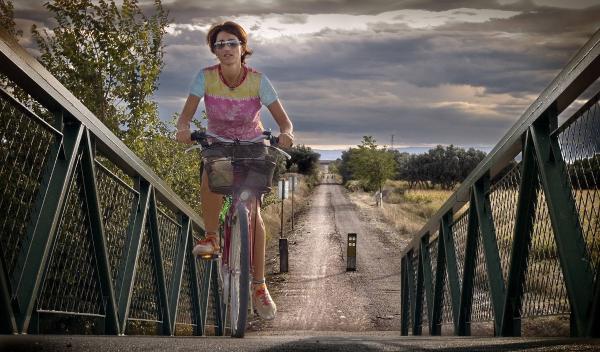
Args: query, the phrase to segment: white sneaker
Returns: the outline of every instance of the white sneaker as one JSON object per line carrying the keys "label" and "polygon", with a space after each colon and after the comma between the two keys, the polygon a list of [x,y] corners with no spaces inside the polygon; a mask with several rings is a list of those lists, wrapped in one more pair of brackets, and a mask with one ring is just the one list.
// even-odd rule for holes
{"label": "white sneaker", "polygon": [[209,236],[201,240],[198,240],[192,251],[193,255],[202,257],[207,256],[211,256],[219,253],[219,249],[220,250],[216,236]]}
{"label": "white sneaker", "polygon": [[275,317],[277,310],[276,304],[272,299],[267,288],[266,284],[262,283],[262,284],[253,285],[252,290],[252,302],[255,310],[261,318],[267,320],[271,320]]}

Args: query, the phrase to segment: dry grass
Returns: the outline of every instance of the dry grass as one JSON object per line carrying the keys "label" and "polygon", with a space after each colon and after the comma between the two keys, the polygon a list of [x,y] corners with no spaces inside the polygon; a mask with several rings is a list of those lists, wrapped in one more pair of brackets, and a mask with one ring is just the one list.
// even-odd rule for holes
{"label": "dry grass", "polygon": [[408,183],[401,181],[388,181],[384,188],[385,197],[383,211],[385,218],[396,226],[397,229],[411,233],[416,233],[426,222],[444,203],[453,191],[434,189],[408,189]]}
{"label": "dry grass", "polygon": [[[276,202],[271,204],[262,209],[262,215],[266,230],[267,244],[274,238],[279,238],[280,230],[281,201]],[[305,179],[304,175],[297,174],[299,182],[294,193],[294,214],[296,219],[298,213],[302,211],[308,202],[311,191]],[[291,221],[291,193],[290,197],[284,201],[284,225]],[[276,198],[277,187],[273,187],[273,191]]]}
{"label": "dry grass", "polygon": [[429,219],[443,204],[453,191],[448,191],[436,189],[410,189],[407,182],[403,181],[388,181],[384,187],[384,204],[382,210],[382,214],[385,221],[393,225],[396,230],[401,234],[416,234]]}

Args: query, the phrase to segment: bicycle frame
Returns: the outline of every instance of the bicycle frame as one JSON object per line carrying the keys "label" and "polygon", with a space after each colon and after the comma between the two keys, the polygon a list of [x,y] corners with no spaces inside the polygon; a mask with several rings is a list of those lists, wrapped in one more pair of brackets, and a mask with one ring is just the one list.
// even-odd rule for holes
{"label": "bicycle frame", "polygon": [[[222,265],[229,265],[229,260],[228,256],[229,252],[229,243],[232,227],[232,221],[239,205],[243,203],[248,212],[249,227],[248,232],[249,239],[250,269],[251,274],[253,274],[254,254],[253,256],[255,223],[254,222],[255,216],[253,212],[252,202],[258,202],[259,195],[250,190],[246,190],[239,187],[234,186],[231,204],[225,217],[223,233]],[[243,171],[237,163],[233,163],[234,185],[238,185],[243,177]],[[243,193],[245,192],[249,193],[245,200],[243,200]],[[260,206],[256,203],[256,207]]]}

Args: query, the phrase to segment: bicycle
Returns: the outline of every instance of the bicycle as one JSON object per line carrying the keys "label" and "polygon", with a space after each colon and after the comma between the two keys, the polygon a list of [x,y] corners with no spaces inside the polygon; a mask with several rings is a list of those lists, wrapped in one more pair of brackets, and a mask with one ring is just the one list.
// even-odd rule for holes
{"label": "bicycle", "polygon": [[[206,132],[194,131],[191,139],[199,144],[188,149],[201,149],[203,165],[207,174],[210,191],[231,197],[231,204],[226,214],[223,228],[220,238],[221,254],[214,256],[204,256],[203,260],[219,260],[219,280],[222,288],[221,292],[222,300],[225,304],[225,316],[229,315],[231,328],[231,337],[243,338],[249,310],[252,310],[250,295],[251,269],[253,264],[252,254],[254,234],[254,226],[249,226],[252,222],[251,202],[259,199],[262,194],[270,192],[277,155],[282,155],[289,159],[290,155],[275,146],[279,140],[267,130],[260,136],[250,141],[230,140]],[[269,141],[269,145],[263,143],[265,139]]]}

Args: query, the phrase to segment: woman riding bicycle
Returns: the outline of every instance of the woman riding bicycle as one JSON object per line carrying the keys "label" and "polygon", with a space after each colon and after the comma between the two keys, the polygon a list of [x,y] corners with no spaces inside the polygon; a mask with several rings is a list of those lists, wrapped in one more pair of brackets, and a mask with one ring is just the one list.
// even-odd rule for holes
{"label": "woman riding bicycle", "polygon": [[[261,135],[264,130],[259,116],[262,104],[267,107],[280,128],[279,145],[283,147],[291,147],[293,142],[293,126],[270,82],[265,75],[245,65],[245,59],[253,53],[248,46],[248,34],[239,24],[230,21],[212,26],[207,35],[207,42],[212,53],[216,55],[219,64],[202,69],[193,80],[190,92],[177,123],[176,139],[182,143],[191,144],[190,122],[197,109],[200,100],[204,98],[208,122],[208,132],[231,140],[250,140]],[[257,199],[252,210],[256,220],[254,232],[252,298],[254,308],[263,319],[273,319],[277,309],[266,287],[264,271],[265,253],[265,229]],[[201,203],[206,233],[205,239],[199,241],[193,250],[193,254],[202,256],[218,253],[220,249],[217,233],[219,226],[219,215],[223,202],[223,196],[210,191],[205,169],[201,181]]]}

